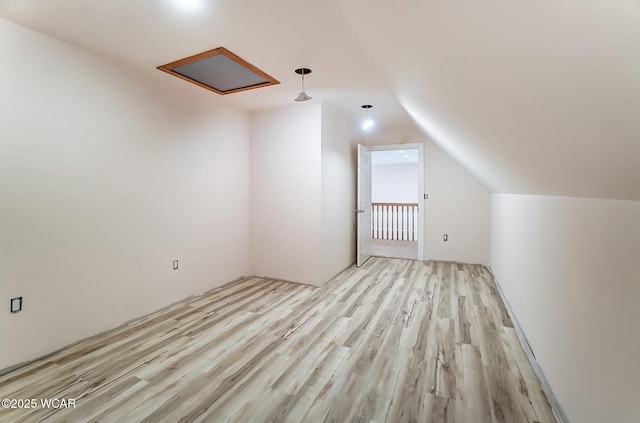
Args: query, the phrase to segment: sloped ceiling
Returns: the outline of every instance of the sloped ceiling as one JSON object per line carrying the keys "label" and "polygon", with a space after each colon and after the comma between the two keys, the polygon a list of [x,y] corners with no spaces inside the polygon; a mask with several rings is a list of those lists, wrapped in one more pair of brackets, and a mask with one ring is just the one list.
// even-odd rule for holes
{"label": "sloped ceiling", "polygon": [[379,0],[343,0],[341,4],[352,25],[387,78],[402,105],[432,138],[495,192],[578,196],[640,200],[640,3],[636,1],[607,1],[577,0],[514,2],[487,0],[480,2],[396,0],[392,12],[388,1]]}
{"label": "sloped ceiling", "polygon": [[[477,2],[421,0],[272,0],[201,1],[201,9],[193,13],[181,13],[170,4],[180,0],[88,2],[84,0],[0,0],[0,16],[143,70],[166,85],[183,84],[185,95],[195,88],[155,71],[158,65],[223,45],[280,80],[282,85],[226,96],[223,101],[248,110],[291,104],[300,87],[294,68],[308,65],[314,72],[305,85],[315,100],[332,103],[356,119],[360,117],[359,104],[372,103],[381,128],[418,127],[456,159],[493,192],[576,196],[640,200],[640,0],[553,0],[507,2],[495,0]],[[197,5],[199,0],[183,0]]]}

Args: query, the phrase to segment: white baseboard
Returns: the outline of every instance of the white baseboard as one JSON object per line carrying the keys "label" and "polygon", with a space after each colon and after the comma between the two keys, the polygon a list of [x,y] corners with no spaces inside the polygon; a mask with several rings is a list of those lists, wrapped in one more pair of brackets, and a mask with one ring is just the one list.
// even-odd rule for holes
{"label": "white baseboard", "polygon": [[541,386],[547,398],[552,409],[552,411],[558,423],[569,423],[569,419],[564,412],[557,398],[551,388],[539,364],[527,339],[514,313],[496,277],[491,268],[487,266],[487,268],[493,276],[497,289],[508,314],[513,322],[516,331],[521,344],[530,363],[541,384]]}

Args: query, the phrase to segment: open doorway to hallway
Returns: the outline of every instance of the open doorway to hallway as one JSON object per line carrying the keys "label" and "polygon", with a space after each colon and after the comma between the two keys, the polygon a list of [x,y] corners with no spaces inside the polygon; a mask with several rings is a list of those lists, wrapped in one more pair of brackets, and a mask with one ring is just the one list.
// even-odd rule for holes
{"label": "open doorway to hallway", "polygon": [[421,149],[415,147],[381,146],[371,152],[372,178],[372,219],[371,229],[372,247],[371,252],[374,256],[417,259],[422,259],[421,246],[422,235],[421,231],[422,223],[420,200],[422,188],[421,179],[423,174],[422,170]]}

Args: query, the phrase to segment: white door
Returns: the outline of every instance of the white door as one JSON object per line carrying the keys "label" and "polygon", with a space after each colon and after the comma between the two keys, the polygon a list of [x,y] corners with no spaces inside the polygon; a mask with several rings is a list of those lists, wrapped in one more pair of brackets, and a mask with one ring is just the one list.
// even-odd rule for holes
{"label": "white door", "polygon": [[372,241],[371,240],[371,226],[372,222],[371,209],[371,150],[359,143],[358,148],[357,194],[357,207],[356,211],[357,217],[357,267],[362,266],[371,256]]}

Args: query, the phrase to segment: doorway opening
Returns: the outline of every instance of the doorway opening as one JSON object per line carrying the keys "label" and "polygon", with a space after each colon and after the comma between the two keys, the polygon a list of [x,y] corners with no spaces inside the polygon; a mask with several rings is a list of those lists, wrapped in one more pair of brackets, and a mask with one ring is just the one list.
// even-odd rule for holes
{"label": "doorway opening", "polygon": [[407,144],[370,147],[371,151],[371,254],[375,256],[414,259],[423,260],[423,218],[422,214],[423,176],[422,144]]}

